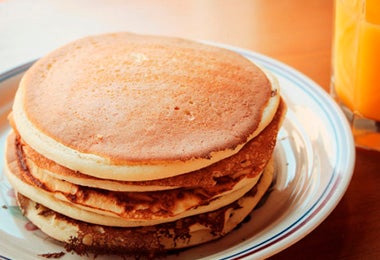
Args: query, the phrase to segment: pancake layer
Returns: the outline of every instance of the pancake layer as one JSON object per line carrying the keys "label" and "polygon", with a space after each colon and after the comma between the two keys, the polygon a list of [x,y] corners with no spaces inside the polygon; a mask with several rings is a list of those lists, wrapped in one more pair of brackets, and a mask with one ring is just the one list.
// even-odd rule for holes
{"label": "pancake layer", "polygon": [[232,231],[252,210],[258,203],[269,187],[272,181],[274,168],[270,165],[265,171],[257,185],[238,200],[218,210],[186,218],[173,222],[152,226],[133,228],[118,228],[91,224],[83,222],[67,217],[41,205],[20,194],[17,196],[19,204],[24,214],[28,218],[45,233],[58,240],[66,243],[66,248],[81,254],[87,254],[88,252],[108,254],[149,254],[192,246],[217,239]]}
{"label": "pancake layer", "polygon": [[[274,147],[276,137],[284,111],[284,106],[282,102],[275,117],[267,128],[256,138],[246,145],[249,149],[243,149],[237,154],[219,162],[219,166],[215,165],[203,170],[210,175],[214,172],[227,172],[215,187],[181,187],[173,189],[157,191],[121,192],[74,184],[67,181],[56,178],[51,174],[47,174],[39,168],[24,155],[24,150],[28,150],[28,145],[22,145],[20,140],[13,135],[9,136],[7,152],[8,177],[15,187],[23,194],[39,203],[74,218],[80,216],[80,220],[104,225],[108,224],[118,226],[143,226],[172,221],[189,216],[199,214],[217,209],[233,202],[243,195],[255,185],[260,175],[270,158]],[[255,155],[255,148],[263,149],[265,145],[269,145],[265,152],[251,160],[250,156]],[[86,210],[86,214],[80,213],[81,209]],[[41,156],[33,156],[40,159],[44,157]],[[29,151],[29,155],[34,152]]]}
{"label": "pancake layer", "polygon": [[29,170],[36,176],[48,174],[55,178],[61,179],[76,184],[109,190],[122,191],[153,191],[171,189],[180,187],[185,188],[201,187],[210,189],[222,182],[226,184],[228,176],[232,181],[247,174],[249,177],[253,177],[261,172],[264,168],[266,163],[271,157],[276,142],[276,138],[281,122],[285,108],[284,104],[281,102],[275,115],[270,124],[255,138],[249,142],[236,154],[202,169],[177,176],[157,180],[132,182],[124,181],[117,181],[97,178],[71,170],[48,159],[35,151],[28,145],[19,138],[19,146],[23,149],[18,152],[27,160]]}
{"label": "pancake layer", "polygon": [[219,48],[187,40],[119,33],[84,38],[67,45],[41,59],[28,70],[22,80],[16,95],[13,110],[15,125],[25,141],[34,149],[48,158],[66,167],[95,177],[128,181],[138,181],[160,179],[175,176],[202,168],[235,154],[250,140],[261,132],[271,121],[277,109],[280,98],[276,79],[239,54]]}

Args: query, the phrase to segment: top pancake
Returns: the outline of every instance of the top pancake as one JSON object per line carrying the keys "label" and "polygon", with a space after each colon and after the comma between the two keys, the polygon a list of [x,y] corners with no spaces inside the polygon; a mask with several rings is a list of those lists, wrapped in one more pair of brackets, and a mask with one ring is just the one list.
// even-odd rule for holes
{"label": "top pancake", "polygon": [[98,177],[106,177],[110,175],[119,175],[116,179],[137,181],[170,177],[204,167],[236,153],[247,142],[259,133],[271,120],[277,109],[279,98],[276,85],[272,83],[265,73],[250,61],[232,51],[182,39],[117,33],[88,37],[71,43],[51,53],[34,64],[25,74],[16,95],[13,112],[16,127],[23,139],[41,154],[71,169]]}

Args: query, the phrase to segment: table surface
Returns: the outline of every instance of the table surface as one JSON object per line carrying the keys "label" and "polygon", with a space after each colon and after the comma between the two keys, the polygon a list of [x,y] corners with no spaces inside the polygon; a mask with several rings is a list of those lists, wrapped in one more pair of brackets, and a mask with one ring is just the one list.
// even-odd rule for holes
{"label": "table surface", "polygon": [[[235,0],[152,1],[92,0],[73,1],[21,0],[0,0],[0,73],[41,56],[61,45],[84,35],[114,31],[128,31],[140,33],[168,35],[219,42],[236,46],[259,52],[288,64],[311,78],[327,91],[329,87],[332,31],[333,1],[329,0]],[[301,257],[309,259],[380,259],[380,187],[380,153],[358,149],[354,176],[346,193],[336,208],[323,223],[299,242],[272,257],[272,259],[297,259]]]}

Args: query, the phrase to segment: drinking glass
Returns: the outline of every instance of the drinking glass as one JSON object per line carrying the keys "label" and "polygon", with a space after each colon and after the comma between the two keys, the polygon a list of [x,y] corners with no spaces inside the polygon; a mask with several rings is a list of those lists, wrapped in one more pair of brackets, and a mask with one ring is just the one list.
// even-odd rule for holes
{"label": "drinking glass", "polygon": [[345,113],[351,125],[356,145],[358,146],[380,151],[380,0],[335,0],[335,15],[332,58],[332,67],[331,94],[341,107]]}

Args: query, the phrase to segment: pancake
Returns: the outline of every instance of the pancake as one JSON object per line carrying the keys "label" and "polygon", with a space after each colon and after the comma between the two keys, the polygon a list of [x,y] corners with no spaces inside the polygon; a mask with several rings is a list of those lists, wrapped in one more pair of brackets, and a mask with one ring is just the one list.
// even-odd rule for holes
{"label": "pancake", "polygon": [[26,144],[22,142],[20,145],[23,150],[18,153],[26,153],[24,156],[29,169],[36,178],[37,176],[50,175],[55,178],[61,179],[75,184],[104,189],[118,191],[134,191],[138,192],[163,190],[181,187],[203,187],[209,189],[216,186],[220,182],[226,183],[226,175],[234,175],[229,177],[233,181],[241,175],[248,175],[248,177],[252,177],[260,173],[271,156],[276,142],[276,138],[286,106],[281,102],[275,116],[269,125],[255,138],[249,142],[236,154],[205,168],[185,174],[169,178],[149,181],[129,182],[116,181],[105,179],[100,179],[71,170],[56,163],[39,154]]}
{"label": "pancake", "polygon": [[[90,223],[116,227],[132,227],[151,226],[163,223],[175,221],[190,216],[194,216],[217,209],[235,201],[244,195],[252,186],[246,186],[223,197],[216,198],[206,205],[202,205],[195,207],[176,215],[166,215],[163,217],[161,212],[156,208],[148,208],[145,204],[140,202],[138,205],[145,208],[132,209],[124,213],[128,216],[120,216],[116,210],[111,208],[99,208],[102,206],[113,206],[116,208],[116,204],[107,203],[111,198],[104,198],[107,202],[97,200],[96,209],[79,203],[73,204],[56,198],[50,193],[40,189],[36,189],[24,182],[15,176],[6,171],[8,179],[17,190],[24,195],[28,196],[44,205],[48,206],[55,211],[75,219]],[[183,204],[192,203],[187,200],[175,201],[176,206],[182,202]],[[137,195],[130,199],[136,199]],[[97,196],[91,196],[93,200]],[[91,203],[96,201],[86,201]]]}
{"label": "pancake", "polygon": [[[255,178],[247,178],[242,180],[235,185],[232,190],[226,190],[222,187],[218,187],[210,191],[199,189],[176,189],[167,191],[145,192],[116,192],[79,186],[61,180],[48,179],[43,182],[33,177],[25,163],[16,159],[14,146],[8,144],[7,149],[7,166],[5,172],[10,182],[17,190],[31,199],[70,217],[97,224],[119,226],[139,226],[154,225],[160,223],[172,221],[185,217],[211,211],[226,205],[236,200],[242,196],[255,185],[260,175]],[[81,209],[86,210],[85,214]]]}
{"label": "pancake", "polygon": [[[22,156],[22,150],[16,150],[16,146],[23,146],[17,142],[14,135],[10,135],[8,139],[7,153],[8,177],[12,184],[25,195],[42,204],[71,217],[76,216],[82,216],[79,220],[100,224],[110,223],[122,226],[153,225],[159,223],[176,220],[185,217],[211,211],[231,203],[236,200],[255,185],[262,171],[269,159],[264,157],[257,156],[256,159],[264,160],[265,164],[254,161],[254,168],[248,163],[250,171],[248,173],[245,163],[243,168],[231,167],[232,174],[241,177],[234,180],[221,183],[211,188],[204,189],[200,187],[183,189],[177,189],[149,192],[114,192],[107,190],[94,189],[90,187],[78,185],[55,178],[48,174],[42,174],[31,165],[27,158]],[[274,119],[261,135],[249,142],[246,146],[258,147],[263,148],[261,139],[267,141],[269,137],[271,147],[266,156],[271,157],[275,139],[284,111],[284,106],[282,102]],[[240,167],[241,157],[249,158],[254,153],[253,149],[243,148],[239,153],[224,160],[231,164],[237,156]],[[71,207],[79,208],[102,215],[90,214],[78,214],[78,210]],[[228,167],[223,164],[218,168],[214,164],[214,169],[228,171]],[[104,218],[104,215],[119,218],[119,220]],[[210,173],[213,171],[205,169],[205,171]],[[251,174],[252,170],[256,173]]]}
{"label": "pancake", "polygon": [[165,37],[139,35],[126,33],[116,33],[87,37],[68,44],[40,59],[24,74],[17,91],[9,120],[13,129],[6,142],[6,176],[17,193],[17,198],[24,215],[48,235],[65,243],[67,249],[82,254],[125,253],[138,255],[187,247],[210,241],[225,235],[242,222],[268,189],[274,175],[273,156],[279,130],[286,112],[286,106],[281,96],[277,80],[272,74],[235,52],[189,40]]}
{"label": "pancake", "polygon": [[120,254],[124,255],[129,254],[150,254],[167,250],[177,249],[192,246],[214,240],[223,236],[232,231],[238,224],[242,222],[257,204],[265,193],[272,182],[274,169],[271,163],[265,171],[257,185],[257,186],[238,200],[218,210],[164,224],[153,226],[133,228],[117,228],[91,224],[75,220],[53,211],[39,204],[18,193],[17,199],[24,215],[49,236],[66,243],[66,249],[77,252],[79,254],[86,254],[90,252],[97,254]]}
{"label": "pancake", "polygon": [[39,153],[65,167],[99,178],[129,181],[140,181],[167,178],[200,169],[235,154],[250,140],[260,133],[271,121],[277,109],[280,99],[276,79],[239,54],[220,48],[182,39],[152,36],[144,36],[126,33],[117,33],[88,37],[71,43],[53,52],[36,62],[23,76],[13,104],[13,115],[16,127],[23,139]]}

